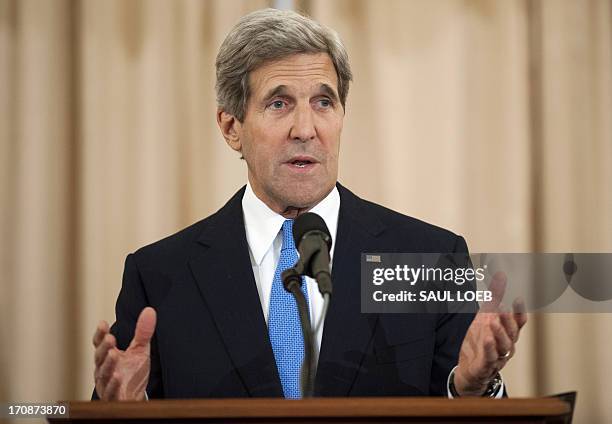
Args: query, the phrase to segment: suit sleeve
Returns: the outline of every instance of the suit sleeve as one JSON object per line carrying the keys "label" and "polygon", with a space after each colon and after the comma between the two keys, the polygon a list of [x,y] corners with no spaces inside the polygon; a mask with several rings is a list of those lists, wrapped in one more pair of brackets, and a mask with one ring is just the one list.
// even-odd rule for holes
{"label": "suit sleeve", "polygon": [[[453,368],[457,365],[460,348],[466,333],[475,315],[474,313],[441,313],[438,318],[436,327],[435,348],[432,367],[430,383],[430,394],[436,396],[448,396],[447,383],[449,374]],[[454,249],[452,253],[469,253],[465,240],[460,236],[456,237]]]}
{"label": "suit sleeve", "polygon": [[[126,258],[121,289],[115,306],[116,319],[115,323],[111,326],[110,332],[116,337],[117,343],[117,347],[122,350],[126,350],[134,336],[136,323],[140,313],[145,307],[150,306],[141,276],[139,271],[135,254],[130,254]],[[151,343],[151,368],[147,390],[148,398],[158,398],[163,397],[163,389],[161,377],[159,357],[156,334],[154,334]],[[95,388],[92,396],[92,400],[99,400]]]}

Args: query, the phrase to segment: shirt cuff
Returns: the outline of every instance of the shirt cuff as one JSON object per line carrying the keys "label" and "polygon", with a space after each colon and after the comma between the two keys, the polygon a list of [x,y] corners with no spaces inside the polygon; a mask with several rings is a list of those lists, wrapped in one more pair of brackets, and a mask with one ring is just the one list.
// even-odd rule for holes
{"label": "shirt cuff", "polygon": [[[451,377],[458,366],[455,366],[451,371],[448,376],[447,381],[447,394],[449,399],[453,399],[454,397],[451,392],[450,387],[450,377]],[[503,398],[504,388],[504,384],[503,379],[502,377],[502,382],[494,396],[490,396],[492,397],[490,398],[499,399]]]}

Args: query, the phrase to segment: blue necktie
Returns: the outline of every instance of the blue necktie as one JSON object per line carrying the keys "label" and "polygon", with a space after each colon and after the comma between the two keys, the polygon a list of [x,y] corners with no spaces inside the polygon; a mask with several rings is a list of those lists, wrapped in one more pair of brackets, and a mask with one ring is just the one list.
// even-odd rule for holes
{"label": "blue necktie", "polygon": [[[271,291],[268,323],[269,335],[283,389],[285,398],[292,399],[301,399],[300,378],[300,370],[304,355],[304,344],[297,305],[293,295],[284,289],[281,278],[281,273],[287,269],[294,266],[298,259],[298,253],[295,247],[292,232],[293,220],[285,220],[282,226],[283,241],[279,261],[275,273]],[[302,291],[308,303],[306,283],[302,277]]]}

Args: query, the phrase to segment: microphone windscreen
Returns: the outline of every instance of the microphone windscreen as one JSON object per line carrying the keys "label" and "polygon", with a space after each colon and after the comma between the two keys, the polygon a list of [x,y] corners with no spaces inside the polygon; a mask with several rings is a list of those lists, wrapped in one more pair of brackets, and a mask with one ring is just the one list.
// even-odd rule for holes
{"label": "microphone windscreen", "polygon": [[311,212],[307,212],[297,217],[293,226],[293,235],[296,247],[299,248],[299,245],[304,235],[311,231],[319,231],[326,235],[325,240],[330,250],[332,242],[330,233],[323,219],[317,214]]}

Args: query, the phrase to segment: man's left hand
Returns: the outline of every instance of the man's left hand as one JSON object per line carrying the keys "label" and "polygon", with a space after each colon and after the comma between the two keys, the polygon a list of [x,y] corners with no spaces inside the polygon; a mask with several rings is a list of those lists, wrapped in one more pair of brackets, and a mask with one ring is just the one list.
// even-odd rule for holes
{"label": "man's left hand", "polygon": [[527,321],[524,302],[518,299],[513,302],[513,312],[507,311],[501,306],[507,280],[506,275],[500,272],[493,276],[489,289],[492,293],[492,300],[482,305],[467,332],[461,347],[458,366],[455,370],[454,383],[456,392],[462,396],[481,396],[486,390],[490,382],[505,365],[514,354],[520,331]]}

